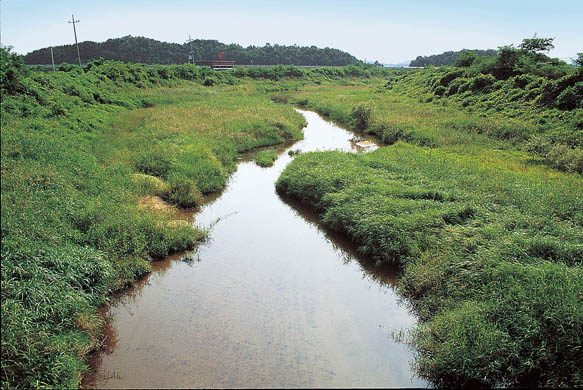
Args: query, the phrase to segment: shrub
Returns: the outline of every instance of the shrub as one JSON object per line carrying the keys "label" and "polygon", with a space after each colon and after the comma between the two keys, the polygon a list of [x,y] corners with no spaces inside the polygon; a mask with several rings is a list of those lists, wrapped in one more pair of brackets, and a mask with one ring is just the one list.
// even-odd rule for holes
{"label": "shrub", "polygon": [[10,52],[12,48],[0,47],[0,99],[2,99],[5,94],[12,94],[22,90],[22,85],[21,80],[27,73],[26,69],[23,62],[22,56]]}
{"label": "shrub", "polygon": [[491,75],[479,75],[473,79],[471,84],[470,89],[475,92],[483,89],[495,83],[496,81],[495,77]]}
{"label": "shrub", "polygon": [[300,106],[304,107],[308,105],[308,99],[300,99],[296,101],[296,104]]}
{"label": "shrub", "polygon": [[562,144],[555,144],[545,157],[546,162],[553,167],[561,170],[573,172],[583,173],[583,149],[573,149],[566,145]]}
{"label": "shrub", "polygon": [[459,77],[463,75],[463,72],[459,71],[455,71],[448,73],[442,77],[439,81],[439,85],[446,87],[450,84],[450,82]]}
{"label": "shrub", "polygon": [[456,59],[455,64],[456,67],[470,67],[477,58],[477,54],[472,51],[468,50],[465,50],[460,53]]}
{"label": "shrub", "polygon": [[550,150],[552,145],[547,137],[539,136],[535,135],[529,139],[526,143],[524,147],[525,151],[541,156],[545,156]]}
{"label": "shrub", "polygon": [[556,100],[556,104],[557,108],[564,110],[571,110],[578,107],[581,103],[583,99],[583,96],[577,94],[577,89],[573,86],[569,86],[561,92],[558,96]]}
{"label": "shrub", "polygon": [[368,128],[371,122],[373,110],[373,107],[369,104],[361,104],[352,108],[351,115],[355,128],[362,131]]}

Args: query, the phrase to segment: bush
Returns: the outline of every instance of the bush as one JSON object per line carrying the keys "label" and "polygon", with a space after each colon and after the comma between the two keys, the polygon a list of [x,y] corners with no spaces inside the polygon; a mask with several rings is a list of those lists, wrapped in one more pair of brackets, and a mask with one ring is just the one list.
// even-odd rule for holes
{"label": "bush", "polygon": [[524,147],[525,151],[540,156],[545,156],[550,150],[552,146],[551,142],[549,141],[547,137],[537,136],[532,136],[526,143]]}
{"label": "bush", "polygon": [[10,52],[12,48],[0,47],[0,101],[4,96],[6,94],[12,94],[22,90],[22,79],[27,73],[26,69],[23,62],[22,56]]}
{"label": "bush", "polygon": [[272,166],[274,162],[277,158],[277,153],[272,151],[261,151],[263,152],[258,152],[255,156],[254,161],[255,159],[256,164],[262,167],[268,167]]}
{"label": "bush", "polygon": [[562,144],[558,144],[553,146],[546,156],[545,159],[548,164],[557,169],[565,171],[583,173],[583,149],[574,149]]}
{"label": "bush", "polygon": [[557,108],[564,110],[571,110],[581,105],[583,100],[583,96],[579,95],[578,94],[576,89],[573,85],[563,90],[558,96],[556,100],[556,104]]}
{"label": "bush", "polygon": [[437,96],[443,96],[445,94],[446,90],[446,88],[445,87],[440,85],[435,88],[434,93]]}
{"label": "bush", "polygon": [[496,82],[496,78],[494,76],[490,75],[480,75],[476,77],[475,77],[472,82],[470,88],[473,92],[479,91],[495,83]]}
{"label": "bush", "polygon": [[351,119],[352,117],[354,127],[359,130],[362,131],[368,128],[371,122],[373,110],[373,107],[369,104],[361,104],[352,108],[351,115]]}
{"label": "bush", "polygon": [[439,85],[446,87],[450,84],[450,82],[459,77],[463,75],[463,72],[459,71],[453,71],[455,72],[450,72],[448,73],[439,80]]}

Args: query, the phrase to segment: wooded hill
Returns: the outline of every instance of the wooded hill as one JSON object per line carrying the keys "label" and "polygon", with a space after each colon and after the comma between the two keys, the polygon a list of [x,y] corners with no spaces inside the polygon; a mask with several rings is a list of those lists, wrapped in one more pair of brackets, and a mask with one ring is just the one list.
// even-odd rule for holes
{"label": "wooded hill", "polygon": [[[196,40],[191,41],[195,60],[203,60],[216,59],[221,52],[224,60],[230,60],[242,65],[273,65],[280,64],[334,66],[344,66],[359,62],[354,56],[340,50],[331,48],[301,47],[296,45],[288,46],[276,44],[272,46],[268,43],[262,47],[253,46],[243,47],[237,44],[226,44],[213,40]],[[162,42],[150,38],[126,36],[121,38],[110,39],[104,42],[83,41],[79,45],[82,63],[101,58],[127,62],[153,64],[180,64],[188,62],[188,56],[190,52],[190,43],[183,44]],[[75,45],[62,45],[53,47],[55,63],[78,63]],[[29,53],[24,56],[24,63],[32,65],[51,64],[50,48],[43,48]]]}
{"label": "wooded hill", "polygon": [[[454,65],[458,56],[463,52],[468,51],[467,49],[464,49],[460,51],[448,51],[440,54],[427,56],[419,56],[409,64],[409,66],[416,67],[423,67],[427,65],[441,66],[442,65]],[[491,49],[485,50],[474,50],[470,50],[478,56],[494,56],[498,55],[498,50]]]}

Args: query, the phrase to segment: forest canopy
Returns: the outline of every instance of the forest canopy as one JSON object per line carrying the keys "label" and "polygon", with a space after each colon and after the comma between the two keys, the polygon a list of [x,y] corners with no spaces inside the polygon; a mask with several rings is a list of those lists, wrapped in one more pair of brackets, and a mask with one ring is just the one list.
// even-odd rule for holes
{"label": "forest canopy", "polygon": [[[279,64],[290,65],[344,66],[360,62],[357,58],[346,52],[331,48],[319,48],[315,46],[289,46],[266,43],[264,47],[252,46],[244,47],[237,44],[225,44],[215,40],[203,40],[197,39],[192,41],[192,48],[194,60],[205,60],[218,59],[219,53],[223,60],[229,60],[242,65],[275,65]],[[187,63],[190,52],[190,43],[183,44],[162,42],[150,38],[126,36],[121,38],[110,39],[104,42],[99,42],[86,41],[79,43],[81,59],[83,63],[100,58],[127,62],[151,64],[178,64]],[[53,47],[55,63],[77,63],[77,54],[75,45],[63,45]],[[24,56],[24,64],[35,65],[51,64],[50,48],[43,48],[30,52]]]}
{"label": "forest canopy", "polygon": [[[469,50],[465,49],[459,51],[447,51],[443,53],[435,55],[425,56],[418,56],[415,60],[411,61],[409,66],[414,67],[423,67],[429,65],[439,66],[444,65],[454,65],[458,57]],[[498,51],[493,49],[483,50],[474,50],[470,50],[478,56],[496,56],[498,53]]]}

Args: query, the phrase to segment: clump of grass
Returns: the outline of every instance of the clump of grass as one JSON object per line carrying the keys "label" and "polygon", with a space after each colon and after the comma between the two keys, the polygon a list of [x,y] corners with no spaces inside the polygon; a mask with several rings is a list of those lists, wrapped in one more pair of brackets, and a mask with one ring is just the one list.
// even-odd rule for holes
{"label": "clump of grass", "polygon": [[277,153],[272,151],[262,151],[260,152],[259,152],[255,155],[254,160],[256,164],[262,167],[271,167],[277,158]]}
{"label": "clump of grass", "polygon": [[169,177],[167,184],[167,190],[162,192],[161,197],[170,203],[175,204],[183,208],[194,208],[201,205],[203,197],[194,182],[186,176],[178,175],[173,175]]}

